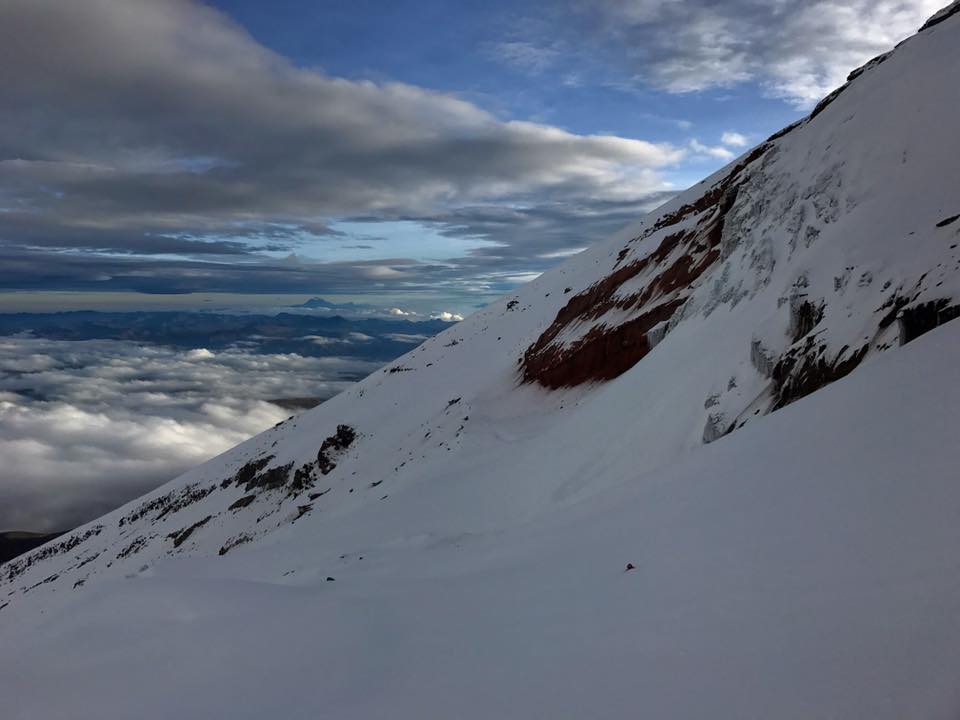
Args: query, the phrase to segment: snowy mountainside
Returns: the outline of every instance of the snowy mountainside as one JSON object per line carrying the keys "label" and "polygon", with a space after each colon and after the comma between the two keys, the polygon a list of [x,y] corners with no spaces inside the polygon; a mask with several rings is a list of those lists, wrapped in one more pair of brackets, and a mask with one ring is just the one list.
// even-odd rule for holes
{"label": "snowy mountainside", "polygon": [[[62,717],[81,703],[104,717],[195,715],[228,706],[236,717],[257,717],[293,703],[292,717],[620,717],[644,711],[655,716],[946,717],[960,709],[960,698],[937,665],[956,668],[960,647],[950,628],[960,593],[953,556],[960,492],[949,479],[960,452],[955,441],[960,330],[960,248],[960,4],[954,3],[914,37],[864,67],[811,114],[625,230],[463,321],[344,393],[242,444],[141,499],[0,568],[0,665],[19,669],[0,675],[0,695],[15,698],[12,717]],[[244,671],[264,678],[261,689],[228,687]],[[56,678],[56,694],[40,689],[44,671]],[[107,689],[118,678],[130,690],[121,697]],[[482,681],[502,690],[498,698],[480,691]],[[120,647],[135,638],[139,657]]]}
{"label": "snowy mountainside", "polygon": [[51,581],[42,596],[6,609],[0,623],[0,686],[10,720],[73,718],[86,711],[101,718],[231,717],[236,718],[617,718],[647,716],[685,719],[763,717],[803,720],[811,717],[954,718],[960,705],[955,669],[960,665],[960,596],[956,416],[960,401],[960,323],[950,323],[871,363],[832,386],[650,474],[631,471],[631,453],[598,453],[586,479],[545,455],[540,462],[568,483],[602,481],[606,490],[552,508],[509,524],[478,523],[478,516],[517,515],[526,478],[504,471],[502,443],[486,454],[496,472],[482,473],[482,463],[432,479],[432,487],[396,492],[355,512],[313,512],[267,537],[221,556],[202,552],[146,562],[134,557],[125,569],[74,590]]}

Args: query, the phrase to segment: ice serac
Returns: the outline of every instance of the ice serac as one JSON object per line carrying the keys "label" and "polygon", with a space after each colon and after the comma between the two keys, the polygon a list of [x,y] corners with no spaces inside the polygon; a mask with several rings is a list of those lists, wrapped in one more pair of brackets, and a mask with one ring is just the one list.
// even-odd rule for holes
{"label": "ice serac", "polygon": [[128,717],[387,717],[954,718],[960,711],[956,670],[960,665],[960,488],[957,484],[960,342],[960,17],[954,3],[898,48],[855,71],[810,117],[772,137],[647,217],[444,332],[342,394],[248,441],[140,499],[0,567],[0,713],[5,718]]}

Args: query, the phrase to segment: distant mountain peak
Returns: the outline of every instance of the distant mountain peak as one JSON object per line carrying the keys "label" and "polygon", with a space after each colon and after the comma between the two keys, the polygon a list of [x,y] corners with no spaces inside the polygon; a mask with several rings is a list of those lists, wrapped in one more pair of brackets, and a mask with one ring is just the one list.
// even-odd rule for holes
{"label": "distant mountain peak", "polygon": [[298,307],[311,308],[317,309],[318,308],[333,310],[356,311],[358,310],[369,309],[369,305],[351,302],[341,303],[334,303],[321,297],[314,297],[300,304]]}

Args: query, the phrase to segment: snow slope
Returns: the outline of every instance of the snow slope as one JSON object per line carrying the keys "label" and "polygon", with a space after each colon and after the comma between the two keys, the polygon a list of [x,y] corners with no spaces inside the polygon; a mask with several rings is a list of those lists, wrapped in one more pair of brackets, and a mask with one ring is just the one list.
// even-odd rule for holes
{"label": "snow slope", "polygon": [[760,146],[642,220],[449,330],[332,400],[251,440],[133,503],[0,569],[0,690],[6,718],[75,717],[78,707],[97,717],[625,717],[956,717],[959,707],[960,490],[957,486],[960,337],[960,212],[960,14],[944,11],[934,24],[864,68],[806,120]]}
{"label": "snow slope", "polygon": [[957,369],[960,365],[960,323],[951,323],[803,401],[655,473],[629,472],[621,458],[590,473],[605,476],[606,490],[509,526],[476,521],[496,503],[512,504],[526,478],[509,473],[452,472],[434,487],[412,487],[362,511],[308,515],[263,543],[224,555],[167,558],[75,591],[66,586],[2,619],[0,642],[4,659],[0,682],[7,719],[95,717],[469,718],[774,717],[954,718],[960,706],[960,561],[960,495],[956,425],[960,396]]}

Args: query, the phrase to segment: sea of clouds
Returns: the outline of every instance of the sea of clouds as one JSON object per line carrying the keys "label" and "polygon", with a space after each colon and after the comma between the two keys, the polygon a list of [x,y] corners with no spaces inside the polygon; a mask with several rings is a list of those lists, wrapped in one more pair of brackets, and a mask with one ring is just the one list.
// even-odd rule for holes
{"label": "sea of clouds", "polygon": [[214,352],[204,349],[184,350],[112,340],[62,341],[23,336],[0,338],[0,530],[57,531],[88,521],[153,488],[280,421],[294,412],[270,401],[291,398],[330,398],[359,376],[377,369],[381,362],[335,357],[306,357],[296,354],[258,354],[240,348]]}

